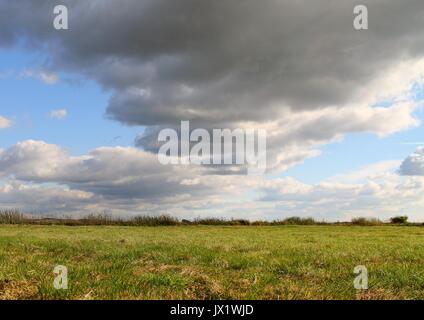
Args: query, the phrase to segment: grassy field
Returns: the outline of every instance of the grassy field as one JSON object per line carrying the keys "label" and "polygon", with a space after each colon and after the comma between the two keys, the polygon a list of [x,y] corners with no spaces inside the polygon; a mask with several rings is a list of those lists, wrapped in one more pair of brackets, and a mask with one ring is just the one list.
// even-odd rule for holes
{"label": "grassy field", "polygon": [[[0,299],[424,299],[424,227],[383,226],[379,227],[329,226],[222,227],[216,226],[128,227],[93,226],[88,227],[0,225]],[[369,273],[369,290],[359,292],[353,288],[354,273],[353,268],[358,265],[366,265]],[[53,286],[53,269],[55,265],[64,265],[68,267],[69,290],[56,290]]]}

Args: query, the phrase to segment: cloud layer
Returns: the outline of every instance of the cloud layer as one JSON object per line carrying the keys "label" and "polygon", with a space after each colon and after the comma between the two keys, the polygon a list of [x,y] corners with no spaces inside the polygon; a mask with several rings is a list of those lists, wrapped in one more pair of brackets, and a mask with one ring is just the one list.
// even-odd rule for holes
{"label": "cloud layer", "polygon": [[[108,117],[129,125],[145,125],[154,133],[164,127],[178,127],[181,120],[190,120],[193,126],[207,129],[245,127],[266,128],[271,136],[269,167],[283,169],[316,154],[318,147],[352,132],[370,132],[382,135],[399,131],[418,124],[412,114],[414,110],[410,95],[414,84],[421,83],[424,73],[424,36],[422,32],[424,8],[420,0],[392,1],[368,1],[370,30],[359,32],[352,27],[354,1],[317,0],[313,1],[270,0],[259,2],[255,0],[208,1],[184,0],[167,1],[157,0],[89,1],[62,1],[70,10],[70,31],[57,31],[52,26],[52,1],[23,0],[17,3],[1,0],[0,45],[8,46],[23,38],[31,48],[46,51],[50,59],[43,69],[77,72],[95,80],[113,93],[106,110]],[[138,140],[140,146],[147,149],[158,140],[155,134]],[[387,99],[393,104],[385,110],[372,108]],[[281,133],[280,128],[294,128],[293,134]]]}
{"label": "cloud layer", "polygon": [[226,177],[212,176],[206,180],[201,177],[206,171],[198,167],[176,166],[163,166],[157,160],[156,155],[133,148],[113,147],[104,147],[96,149],[86,155],[75,157],[70,156],[59,146],[46,143],[42,141],[27,140],[16,144],[8,149],[0,151],[0,176],[30,183],[56,183],[70,188],[88,192],[112,199],[142,199],[163,202],[170,198],[187,194],[193,196],[216,192],[219,188],[223,193],[225,190],[218,181]]}
{"label": "cloud layer", "polygon": [[117,90],[107,110],[109,116],[125,123],[147,125],[171,125],[184,119],[221,125],[244,121],[266,121],[274,119],[280,111],[317,109],[332,106],[341,107],[360,100],[372,82],[400,61],[413,60],[423,56],[424,38],[421,31],[424,8],[419,0],[408,0],[400,4],[396,1],[369,1],[370,27],[369,32],[358,32],[352,28],[354,1],[339,2],[330,0],[306,1],[272,0],[260,2],[253,0],[212,1],[178,0],[172,2],[160,0],[89,1],[63,1],[69,8],[71,29],[61,33],[52,28],[52,1],[22,1],[18,4],[1,0],[0,43],[10,44],[20,36],[26,36],[32,46],[51,44],[57,49],[50,51],[51,64],[56,67],[81,72],[96,79],[105,86]]}
{"label": "cloud layer", "polygon": [[201,167],[159,165],[154,155],[134,148],[111,147],[96,149],[86,155],[75,157],[69,156],[61,147],[40,141],[27,140],[0,152],[0,180],[6,180],[0,187],[0,201],[3,207],[18,207],[34,212],[62,214],[105,211],[116,214],[135,214],[168,213],[180,217],[193,218],[200,216],[242,217],[254,219],[278,219],[292,215],[307,216],[331,220],[344,220],[357,216],[378,216],[384,219],[399,213],[407,213],[413,219],[420,219],[424,204],[424,177],[402,177],[394,172],[400,163],[393,161],[377,164],[315,185],[303,183],[293,178],[268,179],[262,176],[215,175]]}

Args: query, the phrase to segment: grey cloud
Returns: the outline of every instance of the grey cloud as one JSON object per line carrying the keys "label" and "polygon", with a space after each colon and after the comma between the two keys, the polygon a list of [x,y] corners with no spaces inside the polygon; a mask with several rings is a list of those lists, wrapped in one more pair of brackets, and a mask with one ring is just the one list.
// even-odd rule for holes
{"label": "grey cloud", "polygon": [[[282,120],[276,120],[272,123],[261,127],[268,132],[267,143],[267,171],[284,170],[290,167],[303,162],[306,158],[317,156],[320,152],[316,149],[325,144],[340,140],[344,134],[359,132],[372,132],[383,136],[416,126],[420,123],[412,114],[413,108],[411,103],[400,103],[388,108],[372,108],[361,106],[341,108],[326,108],[318,110],[299,112],[288,112],[282,116]],[[154,153],[158,151],[160,144],[157,139],[159,132],[163,127],[157,126],[146,128],[143,134],[136,138],[136,145],[141,147],[145,150]],[[234,173],[245,174],[243,166],[233,167],[218,166],[214,168],[216,173],[223,174]],[[180,128],[174,127],[173,128],[180,136]],[[193,130],[197,128],[190,124],[190,129]],[[213,129],[209,127],[210,137]],[[207,167],[212,170],[212,165]],[[262,124],[256,123],[257,127]],[[236,150],[233,145],[232,151]]]}
{"label": "grey cloud", "polygon": [[191,120],[200,126],[205,124],[224,126],[240,121],[265,121],[275,119],[282,109],[300,110],[321,108],[334,105],[341,106],[356,100],[366,85],[389,66],[403,58],[422,57],[424,47],[423,20],[424,7],[421,0],[393,1],[365,1],[370,10],[370,31],[356,32],[352,26],[354,1],[339,1],[327,0],[309,1],[269,0],[265,1],[247,0],[210,1],[178,0],[69,1],[62,2],[69,6],[71,30],[64,32],[55,31],[51,26],[53,1],[20,1],[19,3],[1,0],[0,43],[9,44],[14,37],[25,35],[33,46],[50,44],[51,67],[84,73],[115,92],[106,111],[109,117],[133,125],[174,125],[182,119]]}
{"label": "grey cloud", "polygon": [[56,183],[73,189],[91,193],[111,200],[116,199],[121,201],[135,199],[153,202],[158,201],[163,203],[176,197],[184,195],[190,195],[190,197],[206,197],[210,194],[224,192],[218,181],[212,176],[201,177],[205,174],[199,167],[161,165],[158,161],[156,155],[135,149],[118,147],[112,148],[98,148],[86,155],[75,157],[68,156],[65,151],[58,146],[39,141],[28,140],[20,142],[6,150],[0,150],[0,177],[11,178],[21,181],[40,184],[47,183]]}
{"label": "grey cloud", "polygon": [[424,147],[420,147],[413,153],[404,160],[401,165],[399,171],[400,174],[406,176],[424,176]]}
{"label": "grey cloud", "polygon": [[71,190],[64,188],[52,186],[45,186],[37,184],[23,183],[13,180],[0,187],[0,208],[19,208],[29,213],[40,213],[44,215],[48,214],[69,213],[84,211],[100,199],[92,194],[77,190]]}
{"label": "grey cloud", "polygon": [[[276,219],[290,215],[312,216],[334,219],[345,219],[369,211],[376,216],[385,217],[401,212],[410,212],[415,219],[419,219],[424,204],[422,198],[424,183],[421,177],[402,177],[391,172],[392,164],[378,175],[374,175],[376,169],[368,170],[362,169],[349,175],[363,177],[366,172],[366,182],[360,183],[323,182],[316,185],[306,184],[291,178],[269,180],[263,177],[224,175],[214,175],[200,167],[166,166],[159,165],[155,155],[132,148],[110,147],[96,149],[86,155],[75,157],[70,156],[60,147],[43,142],[30,140],[21,142],[7,149],[0,151],[0,177],[3,183],[0,187],[0,208],[9,207],[18,207],[26,210],[51,214],[78,214],[84,212],[99,212],[105,210],[110,213],[127,215],[131,214],[168,213],[181,217],[209,216],[265,218]],[[423,150],[419,148],[406,162],[422,164]],[[247,192],[258,195],[257,199],[246,199]],[[414,171],[417,176],[419,171]],[[385,178],[381,179],[383,173]]]}

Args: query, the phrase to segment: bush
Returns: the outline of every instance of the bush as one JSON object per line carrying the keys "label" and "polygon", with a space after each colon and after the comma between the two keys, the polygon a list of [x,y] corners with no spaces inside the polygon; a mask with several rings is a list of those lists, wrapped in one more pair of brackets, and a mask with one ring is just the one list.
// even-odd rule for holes
{"label": "bush", "polygon": [[268,226],[272,225],[272,222],[266,221],[259,220],[251,222],[251,225],[254,226]]}
{"label": "bush", "polygon": [[193,223],[193,224],[202,225],[227,225],[228,223],[228,221],[223,219],[215,218],[196,218]]}
{"label": "bush", "polygon": [[26,222],[30,220],[22,213],[18,210],[13,209],[11,210],[0,210],[0,224],[21,224]]}
{"label": "bush", "polygon": [[167,226],[178,225],[179,223],[178,219],[175,218],[167,215],[161,215],[159,216],[138,216],[130,220],[131,225],[142,226]]}
{"label": "bush", "polygon": [[403,224],[407,223],[408,219],[408,217],[406,216],[395,216],[397,217],[392,217],[390,220],[392,224]]}
{"label": "bush", "polygon": [[235,219],[234,221],[234,219],[229,221],[229,225],[242,225],[247,226],[251,224],[249,220],[241,219]]}
{"label": "bush", "polygon": [[294,217],[290,217],[280,221],[274,221],[273,224],[276,225],[315,225],[318,223],[312,218],[308,218]]}
{"label": "bush", "polygon": [[384,224],[379,219],[373,218],[357,217],[359,218],[353,218],[350,222],[354,225],[365,226],[371,226]]}
{"label": "bush", "polygon": [[119,222],[120,221],[114,219],[112,216],[105,213],[101,213],[95,214],[97,213],[92,213],[83,218],[78,221],[71,221],[74,219],[68,219],[67,223],[68,223],[72,224],[76,222],[79,223],[86,225],[109,225],[118,224]]}

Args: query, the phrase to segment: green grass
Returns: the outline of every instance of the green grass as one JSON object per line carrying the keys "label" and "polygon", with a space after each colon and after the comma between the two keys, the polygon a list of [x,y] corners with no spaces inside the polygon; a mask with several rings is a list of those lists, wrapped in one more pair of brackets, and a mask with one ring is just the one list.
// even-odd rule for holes
{"label": "green grass", "polygon": [[[7,299],[424,299],[424,227],[383,226],[365,227],[353,226],[260,226],[256,227],[220,226],[121,227],[107,226],[72,227],[62,226],[50,226],[0,225],[0,298]],[[358,265],[365,265],[369,272],[369,291],[358,291],[353,288],[353,268]],[[68,266],[69,290],[56,290],[53,286],[55,264]]]}

